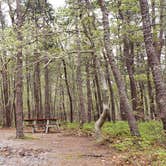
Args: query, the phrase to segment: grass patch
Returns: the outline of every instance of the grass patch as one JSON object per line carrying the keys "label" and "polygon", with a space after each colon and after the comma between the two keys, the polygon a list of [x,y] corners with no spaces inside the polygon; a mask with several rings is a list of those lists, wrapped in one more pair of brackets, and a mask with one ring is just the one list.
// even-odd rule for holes
{"label": "grass patch", "polygon": [[[145,149],[150,146],[166,146],[166,135],[163,130],[162,127],[162,123],[158,121],[141,122],[138,124],[139,130],[141,134],[141,138],[132,137],[130,134],[128,123],[123,121],[119,121],[115,123],[110,122],[106,122],[103,127],[102,130],[103,135],[108,138],[108,136],[116,147],[116,145],[118,146],[123,148],[121,149],[125,149],[123,146],[131,148],[130,146],[139,143],[139,145],[144,149],[145,147]],[[90,123],[85,123],[82,129],[80,130],[84,133],[91,134],[89,133],[94,133],[94,122]],[[65,129],[75,130],[75,131],[79,129],[80,131],[79,124],[80,123],[65,123],[64,126]]]}
{"label": "grass patch", "polygon": [[[155,166],[156,165],[166,165],[166,135],[163,130],[162,126],[162,122],[158,121],[139,122],[138,126],[141,134],[140,138],[130,136],[130,132],[129,127],[127,122],[121,121],[119,121],[115,123],[110,122],[106,122],[102,128],[102,132],[105,138],[110,140],[110,146],[121,153],[126,153],[127,151],[126,161],[132,164],[137,165],[142,162],[142,165],[151,164]],[[80,131],[84,134],[88,135],[92,135],[94,132],[94,122],[86,124],[85,123],[82,129],[79,128],[79,124],[77,123],[69,123],[65,124],[65,128],[68,129],[72,130],[75,132],[79,130],[80,133]]]}
{"label": "grass patch", "polygon": [[79,123],[75,122],[71,123],[67,122],[63,124],[64,129],[69,129],[74,130],[79,129]]}

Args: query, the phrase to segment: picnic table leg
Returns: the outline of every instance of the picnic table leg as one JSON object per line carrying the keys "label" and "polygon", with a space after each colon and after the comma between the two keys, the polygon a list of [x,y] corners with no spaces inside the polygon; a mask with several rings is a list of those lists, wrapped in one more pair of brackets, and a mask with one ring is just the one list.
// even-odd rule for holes
{"label": "picnic table leg", "polygon": [[49,127],[47,125],[46,128],[45,133],[47,134],[49,131]]}
{"label": "picnic table leg", "polygon": [[49,123],[49,120],[47,120],[46,125],[45,133],[47,134],[49,131],[49,125],[48,127]]}
{"label": "picnic table leg", "polygon": [[32,133],[35,133],[35,127],[37,123],[36,120],[33,122],[32,131]]}
{"label": "picnic table leg", "polygon": [[60,126],[58,121],[57,120],[56,125],[58,130],[60,130]]}
{"label": "picnic table leg", "polygon": [[32,129],[32,133],[35,133],[35,126],[33,126]]}

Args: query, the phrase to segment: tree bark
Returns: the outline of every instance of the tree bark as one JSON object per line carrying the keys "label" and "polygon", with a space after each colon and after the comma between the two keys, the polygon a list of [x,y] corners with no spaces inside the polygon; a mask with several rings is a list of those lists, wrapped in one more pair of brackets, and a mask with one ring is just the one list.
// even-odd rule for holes
{"label": "tree bark", "polygon": [[41,101],[42,103],[41,96],[41,90],[40,75],[40,65],[39,58],[39,54],[40,53],[36,52],[34,54],[35,58],[34,56],[35,60],[34,69],[34,100],[35,108],[35,112],[34,114],[36,118],[40,118],[43,116],[41,105],[42,105]]}
{"label": "tree bark", "polygon": [[72,96],[70,90],[70,86],[69,85],[67,72],[65,60],[63,58],[62,60],[64,69],[65,81],[66,86],[69,100],[70,104],[70,121],[72,124],[73,120],[73,103]]}
{"label": "tree bark", "polygon": [[152,83],[150,77],[150,69],[148,65],[147,70],[147,77],[148,91],[149,98],[150,108],[150,116],[152,120],[156,118],[158,116],[156,111],[155,108],[155,103],[154,94],[152,86]]}
{"label": "tree bark", "polygon": [[97,61],[96,57],[97,59],[97,56],[93,53],[92,55],[93,59],[94,73],[95,80],[97,93],[98,100],[99,110],[99,116],[103,111],[103,105],[101,92],[100,81],[99,77],[100,77],[98,66]]}
{"label": "tree bark", "polygon": [[28,66],[28,54],[26,54],[26,84],[27,98],[27,102],[28,116],[29,120],[31,118],[31,114],[30,99],[30,72]]}
{"label": "tree bark", "polygon": [[47,64],[49,60],[47,56],[45,58],[45,64],[44,73],[45,87],[45,118],[48,119],[50,118],[50,86],[49,75],[49,71],[48,64]]}
{"label": "tree bark", "polygon": [[85,109],[84,102],[83,87],[83,82],[82,77],[81,66],[82,62],[81,64],[82,61],[81,54],[80,50],[81,51],[80,33],[80,31],[78,25],[78,19],[77,17],[79,16],[76,16],[76,30],[77,34],[76,32],[77,52],[77,90],[79,102],[79,108],[80,118],[80,122],[81,128],[82,126],[85,122],[86,120]]}
{"label": "tree bark", "polygon": [[16,77],[16,138],[22,138],[24,137],[23,126],[23,95],[22,97],[23,89],[23,65],[22,58],[23,60],[22,49],[22,45],[21,47],[22,40],[22,36],[20,28],[21,28],[22,24],[22,19],[21,6],[21,2],[20,0],[16,0],[16,4],[17,8],[16,7],[17,19],[17,28],[16,26],[17,39],[19,42],[20,43],[17,49],[17,60]]}
{"label": "tree bark", "polygon": [[136,83],[134,77],[134,47],[132,42],[128,39],[127,41],[127,37],[125,38],[124,39],[124,55],[126,62],[127,71],[129,76],[130,82],[131,99],[132,103],[132,108],[135,113],[136,113],[135,117],[137,118],[135,119],[139,119],[141,117],[137,117],[137,113],[139,114],[138,109],[138,102],[137,104],[138,99],[137,94]]}
{"label": "tree bark", "polygon": [[149,63],[151,68],[155,85],[156,93],[156,100],[158,105],[161,112],[161,118],[163,123],[163,127],[165,131],[166,129],[166,91],[166,86],[163,79],[162,74],[161,66],[159,60],[159,59],[155,51],[155,49],[153,45],[153,41],[151,29],[151,25],[149,11],[148,1],[146,0],[139,0],[140,4],[142,18],[143,24],[143,28],[144,40]]}
{"label": "tree bark", "polygon": [[[100,117],[100,113],[99,104],[98,105],[99,101],[98,103],[98,98],[97,94],[95,81],[93,79],[93,85],[94,89],[93,87],[94,91],[93,89],[94,93],[95,103],[95,108],[96,112],[94,114],[94,120],[98,119]],[[97,115],[96,113],[97,111]]]}
{"label": "tree bark", "polygon": [[9,86],[8,84],[10,80],[9,81],[7,71],[8,69],[7,64],[5,61],[2,68],[2,76],[3,92],[3,96],[4,102],[3,101],[4,108],[3,106],[4,110],[5,116],[6,121],[5,119],[5,124],[2,125],[5,127],[10,127],[11,125],[11,121],[10,116],[11,112],[10,114],[10,108],[9,93]]}
{"label": "tree bark", "polygon": [[102,88],[103,103],[103,111],[100,116],[98,120],[95,123],[95,135],[98,141],[102,141],[101,127],[102,127],[106,119],[109,115],[110,114],[109,111],[110,111],[109,108],[109,101],[108,88],[107,83],[105,79],[104,74],[103,72],[100,72],[100,75],[102,79],[102,86],[101,90]]}
{"label": "tree bark", "polygon": [[90,124],[92,117],[91,119],[92,111],[92,94],[91,90],[90,75],[90,68],[89,70],[90,66],[89,59],[88,57],[86,64],[86,78],[87,92],[87,103],[88,107],[87,105],[88,109],[88,121]]}
{"label": "tree bark", "polygon": [[112,86],[112,82],[110,76],[108,62],[107,58],[104,52],[105,65],[106,75],[106,76],[108,83],[110,93],[111,101],[111,118],[114,123],[116,119],[115,105],[114,98],[114,94]]}
{"label": "tree bark", "polygon": [[124,105],[124,110],[127,116],[128,121],[130,129],[131,135],[137,136],[141,136],[140,135],[136,121],[136,120],[132,112],[132,108],[130,104],[129,103],[126,92],[125,88],[125,84],[123,79],[117,66],[114,58],[113,53],[110,46],[111,45],[110,36],[110,30],[108,18],[108,12],[106,7],[105,4],[104,0],[98,0],[102,13],[102,18],[104,30],[104,44],[108,58],[109,58],[109,62],[113,73],[115,78],[116,83],[118,88],[120,99]]}
{"label": "tree bark", "polygon": [[[6,57],[7,57],[6,52],[7,51],[2,51],[2,55],[3,54],[1,59],[2,65],[2,72],[1,70],[2,76],[2,81],[3,89],[2,87],[3,99],[2,101],[3,105],[3,117],[4,115],[3,123],[3,127],[9,127],[11,126],[11,122],[10,115],[11,114],[10,109],[10,104],[9,95],[10,97],[9,84],[10,80],[8,76],[8,61]],[[0,20],[2,33],[1,36],[1,40],[4,40],[4,30],[5,26],[4,13],[2,11],[2,2],[0,2]]]}

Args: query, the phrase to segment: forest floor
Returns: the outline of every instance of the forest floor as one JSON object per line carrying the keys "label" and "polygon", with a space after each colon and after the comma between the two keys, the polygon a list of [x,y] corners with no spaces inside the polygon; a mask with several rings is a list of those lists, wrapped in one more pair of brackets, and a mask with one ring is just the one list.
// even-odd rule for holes
{"label": "forest floor", "polygon": [[[151,165],[144,159],[140,158],[139,162],[135,163],[130,162],[128,158],[129,157],[127,152],[120,152],[116,150],[105,145],[100,145],[96,143],[93,137],[80,135],[74,135],[71,133],[66,131],[62,131],[58,133],[51,133],[47,134],[41,133],[34,133],[36,134],[26,133],[25,139],[18,140],[14,138],[15,136],[15,129],[0,129],[0,165],[5,166],[125,166],[129,165],[134,166],[139,165],[143,166],[144,165]],[[137,159],[132,158],[137,162]]]}
{"label": "forest floor", "polygon": [[96,145],[92,137],[78,136],[73,136],[69,133],[64,132],[48,134],[40,133],[33,134],[28,134],[26,139],[19,140],[14,138],[15,133],[15,129],[6,130],[1,128],[0,133],[0,165],[7,166],[101,166],[120,165],[120,155],[108,148],[104,146],[100,145]]}

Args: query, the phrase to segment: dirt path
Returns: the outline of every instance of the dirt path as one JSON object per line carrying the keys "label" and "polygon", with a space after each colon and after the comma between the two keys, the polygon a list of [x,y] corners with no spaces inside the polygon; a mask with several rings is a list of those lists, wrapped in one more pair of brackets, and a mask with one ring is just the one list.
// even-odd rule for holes
{"label": "dirt path", "polygon": [[112,151],[107,148],[103,146],[96,145],[92,137],[88,137],[70,136],[65,134],[64,132],[51,134],[44,134],[40,133],[32,135],[37,139],[17,140],[13,138],[15,134],[15,130],[0,130],[0,165],[7,166],[65,166],[113,166],[120,165],[117,160],[118,156],[116,152]]}

